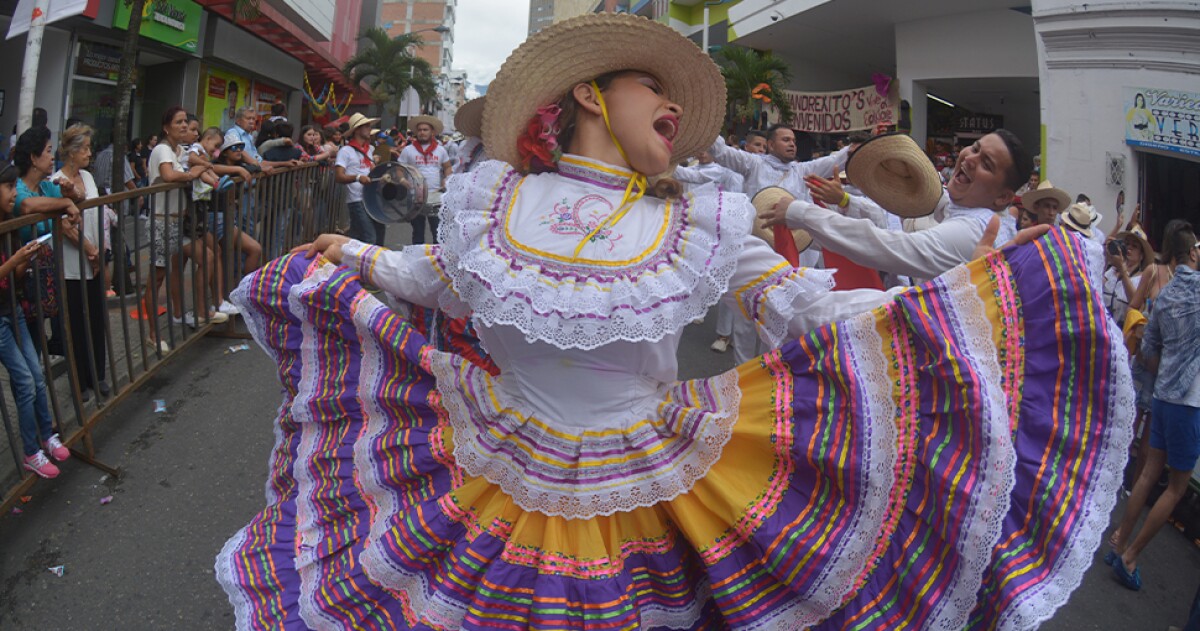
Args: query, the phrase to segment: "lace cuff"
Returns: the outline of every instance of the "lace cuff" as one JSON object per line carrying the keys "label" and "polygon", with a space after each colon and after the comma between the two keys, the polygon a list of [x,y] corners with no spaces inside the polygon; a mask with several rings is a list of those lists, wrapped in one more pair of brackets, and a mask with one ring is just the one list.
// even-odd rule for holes
{"label": "lace cuff", "polygon": [[792,337],[796,327],[792,325],[808,307],[831,292],[834,286],[833,271],[805,268],[793,268],[785,262],[749,284],[738,289],[734,294],[743,313],[747,318],[757,323],[760,338],[772,348],[776,348]]}

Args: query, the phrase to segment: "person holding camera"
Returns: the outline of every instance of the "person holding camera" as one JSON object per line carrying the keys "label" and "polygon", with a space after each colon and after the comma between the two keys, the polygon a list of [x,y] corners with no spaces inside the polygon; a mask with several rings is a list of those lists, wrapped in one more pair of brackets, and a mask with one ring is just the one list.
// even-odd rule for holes
{"label": "person holding camera", "polygon": [[1135,295],[1137,287],[1148,265],[1152,263],[1155,255],[1143,229],[1136,225],[1129,230],[1120,233],[1106,243],[1108,265],[1103,278],[1104,303],[1109,313],[1118,324],[1123,327],[1131,296]]}

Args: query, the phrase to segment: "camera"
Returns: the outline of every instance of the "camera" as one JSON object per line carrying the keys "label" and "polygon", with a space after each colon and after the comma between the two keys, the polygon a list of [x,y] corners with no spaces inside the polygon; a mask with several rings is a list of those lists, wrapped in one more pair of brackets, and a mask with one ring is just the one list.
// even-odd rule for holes
{"label": "camera", "polygon": [[1109,241],[1106,247],[1107,253],[1111,256],[1123,256],[1127,253],[1127,248],[1124,242],[1115,240]]}

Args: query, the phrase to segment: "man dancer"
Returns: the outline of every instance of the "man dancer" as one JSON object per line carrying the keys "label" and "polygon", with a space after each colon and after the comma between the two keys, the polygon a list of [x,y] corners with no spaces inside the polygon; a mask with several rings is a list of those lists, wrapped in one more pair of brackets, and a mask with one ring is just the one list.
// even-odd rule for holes
{"label": "man dancer", "polygon": [[425,228],[427,215],[432,237],[432,242],[436,243],[438,239],[439,215],[441,204],[441,196],[445,189],[445,180],[452,172],[452,163],[446,150],[436,138],[443,132],[443,125],[439,118],[431,116],[416,116],[411,119],[416,134],[414,142],[404,148],[399,157],[399,162],[413,166],[424,176],[428,195],[425,207],[411,222],[413,244],[425,244]]}
{"label": "man dancer", "polygon": [[783,125],[776,124],[766,131],[766,154],[757,155],[748,151],[742,151],[726,146],[722,138],[718,138],[709,150],[715,162],[743,176],[746,184],[745,193],[752,197],[766,187],[780,187],[788,191],[798,200],[812,201],[805,181],[806,177],[812,175],[831,177],[842,169],[853,146],[842,149],[826,157],[805,162],[796,162],[796,142],[793,130]]}
{"label": "man dancer", "polygon": [[807,229],[822,248],[838,253],[858,264],[881,271],[923,279],[931,279],[973,258],[973,253],[989,221],[1007,209],[1032,168],[1032,159],[1019,139],[1009,131],[1002,129],[982,137],[972,146],[961,151],[946,191],[949,201],[943,222],[927,230],[916,232],[895,232],[877,227],[871,220],[847,217],[798,198],[786,208],[777,208],[763,216],[769,226],[785,222],[790,229]]}

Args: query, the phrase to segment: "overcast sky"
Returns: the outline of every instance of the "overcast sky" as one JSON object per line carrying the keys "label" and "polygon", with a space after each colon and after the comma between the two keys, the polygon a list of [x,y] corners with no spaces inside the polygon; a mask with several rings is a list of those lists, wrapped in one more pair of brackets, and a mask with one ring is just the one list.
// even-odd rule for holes
{"label": "overcast sky", "polygon": [[471,84],[485,84],[491,81],[510,52],[526,38],[528,28],[529,0],[459,0],[455,28],[453,50],[453,69],[466,71]]}

